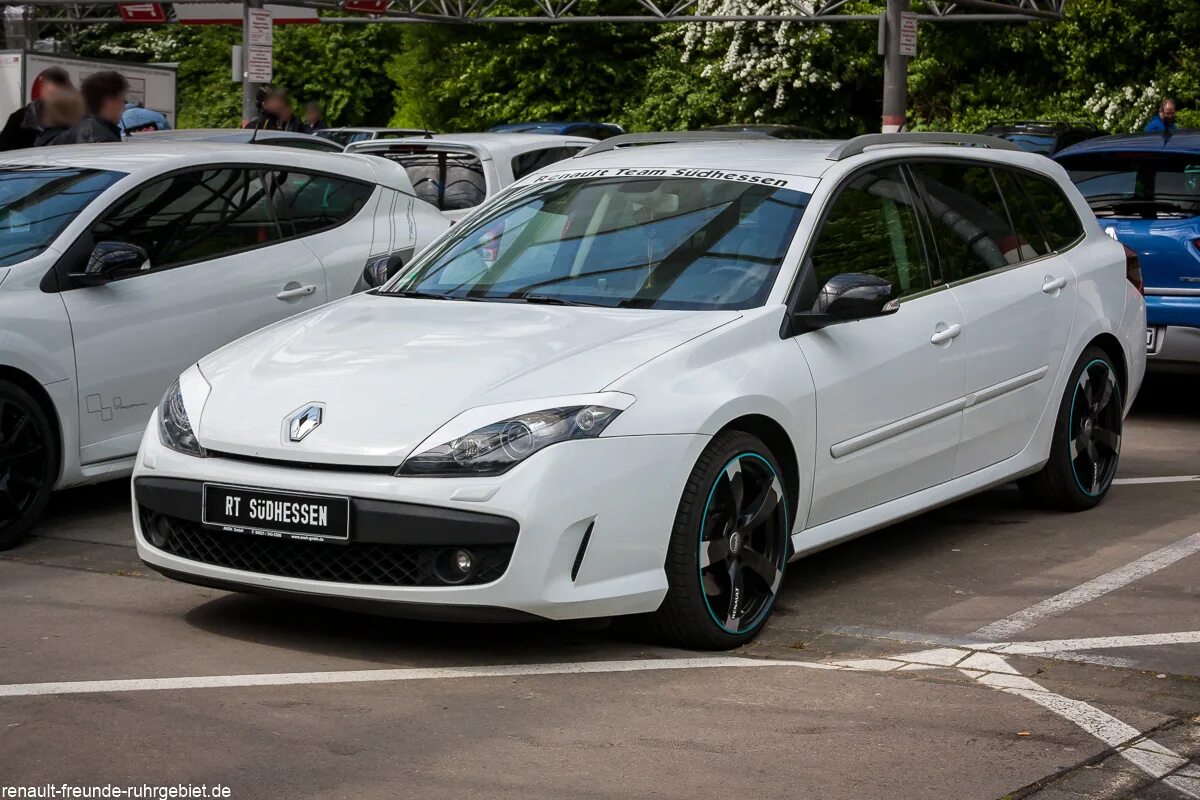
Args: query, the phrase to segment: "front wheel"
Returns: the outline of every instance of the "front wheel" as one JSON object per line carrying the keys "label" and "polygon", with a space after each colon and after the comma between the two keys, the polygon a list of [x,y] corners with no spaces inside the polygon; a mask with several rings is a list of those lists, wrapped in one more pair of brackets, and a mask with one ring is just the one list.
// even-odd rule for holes
{"label": "front wheel", "polygon": [[1076,364],[1060,405],[1048,461],[1041,471],[1020,481],[1021,489],[1042,505],[1068,511],[1085,510],[1096,506],[1107,494],[1117,470],[1121,446],[1124,403],[1116,371],[1108,355],[1097,347],[1088,347]]}
{"label": "front wheel", "polygon": [[47,504],[54,481],[56,464],[54,439],[49,422],[40,404],[19,386],[0,379],[0,551],[16,544],[36,522]]}
{"label": "front wheel", "polygon": [[758,633],[769,616],[779,590],[790,551],[789,515],[781,468],[768,447],[757,438],[740,431],[727,431],[716,436],[703,451],[687,482],[673,528],[666,561],[668,592],[654,619],[660,635],[678,645],[700,649],[727,649],[746,643]]}

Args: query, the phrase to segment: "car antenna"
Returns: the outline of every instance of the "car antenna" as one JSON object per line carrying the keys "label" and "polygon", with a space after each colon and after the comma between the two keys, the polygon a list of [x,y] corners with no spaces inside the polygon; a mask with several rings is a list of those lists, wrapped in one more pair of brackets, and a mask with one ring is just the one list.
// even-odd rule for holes
{"label": "car antenna", "polygon": [[416,101],[421,126],[423,130],[425,139],[432,139],[432,133],[427,123],[427,119],[421,97],[418,94]]}

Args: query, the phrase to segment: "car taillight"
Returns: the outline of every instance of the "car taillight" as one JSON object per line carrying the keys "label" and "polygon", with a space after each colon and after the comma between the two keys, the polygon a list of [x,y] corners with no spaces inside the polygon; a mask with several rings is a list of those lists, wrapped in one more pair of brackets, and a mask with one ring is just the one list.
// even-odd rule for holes
{"label": "car taillight", "polygon": [[1200,249],[1200,238],[1193,240],[1193,244],[1199,251]]}
{"label": "car taillight", "polygon": [[1145,292],[1139,259],[1135,251],[1130,248],[1126,245],[1122,245],[1125,251],[1126,271],[1127,280],[1144,296]]}

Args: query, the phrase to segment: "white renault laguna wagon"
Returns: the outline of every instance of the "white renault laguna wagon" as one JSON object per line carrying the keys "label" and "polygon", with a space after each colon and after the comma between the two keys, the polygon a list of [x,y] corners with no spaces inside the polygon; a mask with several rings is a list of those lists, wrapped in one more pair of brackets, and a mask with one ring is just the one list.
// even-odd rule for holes
{"label": "white renault laguna wagon", "polygon": [[844,143],[747,140],[645,144],[614,138],[518,183],[464,220],[386,286],[262,330],[199,361],[168,391],[144,436],[133,485],[137,548],[148,566],[187,583],[435,618],[571,618],[653,613],[664,636],[688,646],[723,649],[749,640],[769,617],[789,559],[1015,478],[1033,497],[1062,509],[1087,509],[1104,498],[1117,467],[1123,419],[1143,376],[1145,319],[1134,259],[1101,231],[1061,167],[990,139],[915,134],[863,137]]}
{"label": "white renault laguna wagon", "polygon": [[128,475],[146,422],[165,388],[195,359],[253,330],[386,280],[388,273],[450,226],[437,210],[416,198],[405,171],[385,160],[260,146],[171,142],[51,147],[0,154],[0,549],[13,544],[34,524],[53,489]]}

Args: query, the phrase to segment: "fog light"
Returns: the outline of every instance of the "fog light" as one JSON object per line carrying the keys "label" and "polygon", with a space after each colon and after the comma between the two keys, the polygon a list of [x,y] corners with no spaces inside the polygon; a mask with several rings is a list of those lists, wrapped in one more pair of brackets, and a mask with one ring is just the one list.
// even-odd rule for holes
{"label": "fog light", "polygon": [[475,576],[477,569],[474,554],[467,548],[444,548],[437,554],[434,564],[436,575],[444,583],[454,585],[467,582]]}
{"label": "fog light", "polygon": [[154,514],[146,520],[147,524],[144,525],[144,533],[149,543],[153,546],[159,549],[165,549],[170,532],[169,524],[165,517],[160,514]]}

